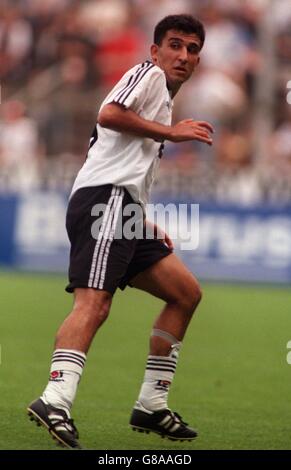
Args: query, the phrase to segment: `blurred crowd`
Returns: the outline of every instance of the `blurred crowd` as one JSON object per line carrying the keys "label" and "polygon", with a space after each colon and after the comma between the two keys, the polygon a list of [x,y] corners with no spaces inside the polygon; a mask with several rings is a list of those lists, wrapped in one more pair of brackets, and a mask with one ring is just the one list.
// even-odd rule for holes
{"label": "blurred crowd", "polygon": [[179,13],[190,13],[202,20],[206,27],[207,37],[195,77],[184,86],[175,100],[175,121],[190,117],[211,122],[215,126],[214,146],[210,148],[194,142],[177,145],[167,143],[156,191],[203,200],[250,205],[268,202],[282,205],[291,203],[291,106],[287,100],[289,90],[287,84],[291,79],[291,15],[290,0],[155,0],[2,0],[0,14],[0,78],[1,82],[0,133],[0,191],[27,191],[44,188],[69,190],[76,174],[86,156],[88,141],[95,123],[98,107],[107,92],[129,67],[148,58],[154,25],[165,15]]}

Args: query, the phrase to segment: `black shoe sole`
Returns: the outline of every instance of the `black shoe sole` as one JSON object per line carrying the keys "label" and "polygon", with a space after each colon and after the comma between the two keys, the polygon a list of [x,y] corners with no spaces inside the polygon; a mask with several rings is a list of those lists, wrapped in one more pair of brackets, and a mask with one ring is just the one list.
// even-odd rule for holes
{"label": "black shoe sole", "polygon": [[57,441],[57,444],[64,448],[75,449],[68,444],[64,441],[56,434],[55,434],[53,430],[50,430],[48,425],[47,424],[33,409],[29,408],[27,408],[28,415],[31,421],[35,421],[38,427],[42,426],[46,428],[53,439]]}
{"label": "black shoe sole", "polygon": [[140,427],[135,425],[130,425],[133,431],[137,431],[137,432],[149,434],[151,432],[158,434],[161,438],[166,438],[172,441],[179,441],[183,442],[188,441],[190,442],[197,438],[199,436],[195,436],[191,438],[187,437],[187,438],[176,437],[170,436],[164,433],[160,432],[156,430],[150,429],[144,427]]}

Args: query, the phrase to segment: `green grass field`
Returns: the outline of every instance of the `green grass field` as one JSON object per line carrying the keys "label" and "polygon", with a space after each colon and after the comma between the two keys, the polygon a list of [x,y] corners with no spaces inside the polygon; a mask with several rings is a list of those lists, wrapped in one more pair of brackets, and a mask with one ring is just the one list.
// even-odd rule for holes
{"label": "green grass field", "polygon": [[[153,319],[159,310],[161,302],[133,289],[116,295],[110,317],[97,335],[89,354],[87,363],[73,411],[73,416],[78,426],[82,444],[88,449],[152,449],[168,450],[213,449],[291,449],[291,367],[286,360],[287,351],[286,344],[291,338],[290,292],[285,289],[267,287],[203,284],[204,299],[190,327],[182,349],[175,379],[171,389],[169,405],[199,430],[199,438],[193,443],[174,443],[153,434],[147,435],[133,433],[127,423],[143,377],[148,345],[148,337]],[[2,354],[0,370],[0,400],[1,432],[0,449],[55,449],[55,444],[43,428],[38,428],[26,417],[26,405],[41,393],[47,381],[54,334],[60,323],[70,310],[72,297],[62,291],[66,280],[63,276],[39,276],[20,274],[0,273],[1,318],[0,339]]]}

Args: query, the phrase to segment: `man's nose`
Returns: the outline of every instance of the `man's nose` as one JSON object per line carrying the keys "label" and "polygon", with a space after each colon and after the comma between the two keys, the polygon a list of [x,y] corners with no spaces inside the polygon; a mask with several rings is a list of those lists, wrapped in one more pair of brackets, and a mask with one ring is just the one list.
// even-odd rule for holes
{"label": "man's nose", "polygon": [[181,48],[179,56],[179,60],[184,63],[186,63],[188,60],[188,52],[186,47],[182,47],[184,48]]}

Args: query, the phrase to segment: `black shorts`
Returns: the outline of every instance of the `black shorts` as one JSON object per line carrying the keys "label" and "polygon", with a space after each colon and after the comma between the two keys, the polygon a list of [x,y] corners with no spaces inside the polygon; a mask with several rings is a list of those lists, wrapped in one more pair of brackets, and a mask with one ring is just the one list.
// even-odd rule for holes
{"label": "black shorts", "polygon": [[[133,199],[125,188],[112,185],[104,185],[102,186],[81,188],[74,194],[69,202],[67,213],[66,224],[67,231],[71,244],[69,274],[69,284],[66,288],[66,292],[73,292],[75,288],[91,288],[108,291],[113,295],[118,287],[122,289],[129,285],[132,278],[172,252],[163,242],[155,239],[147,239],[143,229],[141,235],[144,238],[136,237],[129,239],[122,234],[116,237],[117,227],[123,226],[130,219],[130,215],[124,215],[124,209],[127,204],[134,204]],[[94,210],[95,215],[91,215],[93,207],[100,204],[104,207],[103,217]],[[144,222],[141,216],[140,222],[142,227]]]}

